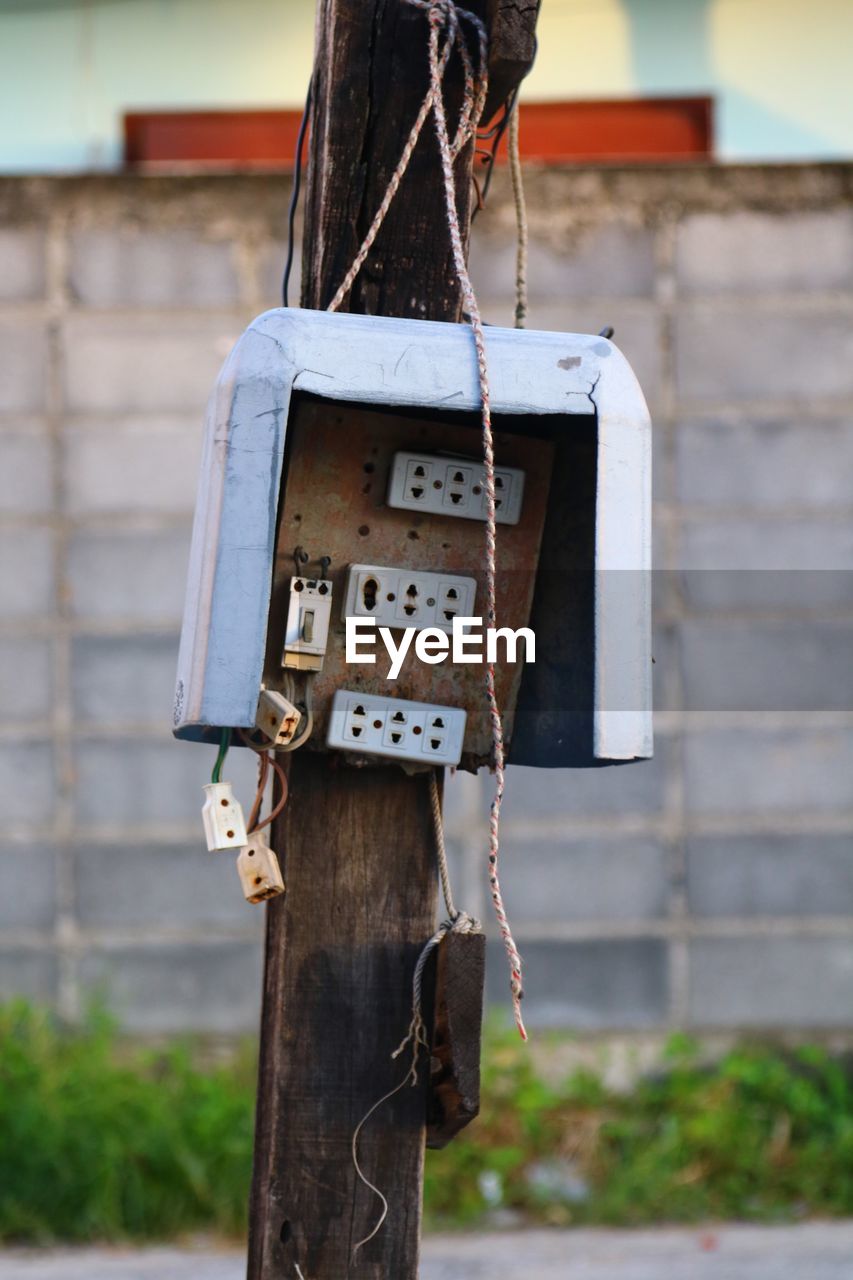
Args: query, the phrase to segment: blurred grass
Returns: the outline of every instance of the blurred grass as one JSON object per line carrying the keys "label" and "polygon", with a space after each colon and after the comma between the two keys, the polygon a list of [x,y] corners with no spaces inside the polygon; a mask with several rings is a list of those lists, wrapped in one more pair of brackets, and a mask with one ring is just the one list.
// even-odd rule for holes
{"label": "blurred grass", "polygon": [[[664,1069],[617,1095],[590,1072],[578,1072],[560,1086],[547,1084],[537,1073],[529,1052],[508,1034],[491,1032],[485,1049],[482,1117],[444,1151],[427,1153],[426,1218],[430,1226],[471,1226],[494,1220],[494,1211],[514,1211],[530,1222],[625,1225],[729,1219],[774,1220],[853,1213],[853,1070],[815,1045],[787,1052],[768,1045],[743,1045],[709,1068],[701,1062],[698,1047],[681,1035],[672,1039]],[[0,1240],[33,1242],[168,1238],[200,1230],[231,1236],[244,1234],[250,1173],[255,1081],[254,1054],[247,1046],[217,1064],[188,1042],[149,1050],[125,1044],[108,1018],[95,1010],[80,1030],[63,1029],[49,1013],[18,1002],[0,1008]]]}
{"label": "blurred grass", "polygon": [[251,1168],[255,1063],[247,1050],[225,1064],[201,1067],[188,1044],[176,1044],[163,1051],[127,1050],[120,1045],[112,1022],[100,1012],[92,1012],[81,1031],[64,1031],[49,1013],[18,1002],[0,1008],[0,1239],[30,1241],[165,1238],[201,1228],[234,1235],[245,1230],[246,1200]]}
{"label": "blurred grass", "polygon": [[427,1216],[432,1225],[474,1224],[487,1205],[518,1210],[531,1219],[559,1225],[572,1223],[621,1226],[724,1220],[785,1221],[811,1215],[839,1216],[853,1214],[853,1065],[814,1045],[787,1051],[761,1044],[738,1046],[711,1067],[702,1062],[698,1045],[682,1034],[670,1038],[665,1067],[624,1094],[609,1091],[593,1073],[580,1071],[559,1088],[547,1085],[536,1074],[529,1056],[507,1035],[493,1043],[485,1063],[482,1112],[466,1139],[427,1159]]}

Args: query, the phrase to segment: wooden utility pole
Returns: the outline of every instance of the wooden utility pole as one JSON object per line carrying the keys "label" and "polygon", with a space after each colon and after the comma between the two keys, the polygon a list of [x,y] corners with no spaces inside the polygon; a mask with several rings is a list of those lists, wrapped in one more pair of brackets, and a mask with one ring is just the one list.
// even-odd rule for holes
{"label": "wooden utility pole", "polygon": [[[408,1065],[391,1057],[411,1018],[411,980],[416,959],[436,925],[436,864],[427,775],[410,777],[397,767],[349,769],[327,756],[299,750],[290,760],[290,801],[273,829],[272,844],[281,857],[288,893],[269,902],[248,1273],[249,1280],[416,1280],[418,1265],[428,1070],[423,1060],[417,1086],[400,1091],[371,1120],[358,1144],[362,1167],[389,1200],[384,1228],[352,1258],[353,1245],[373,1230],[381,1203],[356,1177],[351,1150],[353,1131],[368,1109],[400,1080]],[[376,211],[427,89],[427,15],[401,0],[319,0],[303,260],[302,306],[325,308],[345,274]],[[434,123],[429,119],[385,224],[343,309],[379,315],[455,321],[460,317],[460,295],[451,259]],[[466,6],[482,16],[489,30],[491,85],[487,113],[495,112],[532,64],[537,0],[467,0]],[[471,145],[456,163],[460,219],[467,238],[473,199]],[[445,76],[451,122],[462,93],[462,66],[454,55]]]}

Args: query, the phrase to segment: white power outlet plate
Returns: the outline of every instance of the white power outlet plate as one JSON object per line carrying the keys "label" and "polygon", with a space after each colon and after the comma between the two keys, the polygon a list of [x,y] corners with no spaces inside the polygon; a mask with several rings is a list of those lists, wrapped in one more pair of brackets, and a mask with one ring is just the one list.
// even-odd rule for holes
{"label": "white power outlet plate", "polygon": [[[486,498],[482,464],[466,459],[398,451],[394,456],[390,475],[387,502],[390,507],[479,520],[486,520]],[[524,471],[513,468],[495,468],[496,523],[515,525],[520,519],[524,485]]]}
{"label": "white power outlet plate", "polygon": [[457,765],[461,757],[467,713],[459,708],[358,693],[340,688],[334,693],[327,737],[328,747],[371,755],[438,765]]}
{"label": "white power outlet plate", "polygon": [[327,645],[332,601],[332,584],[329,580],[292,577],[290,584],[290,593],[282,665],[288,668],[315,671],[321,670]]}
{"label": "white power outlet plate", "polygon": [[455,616],[473,616],[477,582],[472,578],[441,573],[423,572],[391,567],[356,564],[349,567],[342,617],[368,617],[387,627],[434,627],[450,633]]}

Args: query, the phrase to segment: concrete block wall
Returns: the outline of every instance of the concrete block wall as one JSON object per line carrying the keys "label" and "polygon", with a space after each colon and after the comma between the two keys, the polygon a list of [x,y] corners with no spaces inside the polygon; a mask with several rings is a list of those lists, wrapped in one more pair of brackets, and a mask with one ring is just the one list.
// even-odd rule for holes
{"label": "concrete block wall", "polygon": [[[801,167],[529,172],[531,327],[595,331],[610,323],[645,387],[655,421],[657,756],[651,763],[590,772],[511,771],[505,807],[502,883],[526,966],[530,1023],[611,1033],[784,1027],[811,1033],[847,1028],[853,1016],[853,167]],[[210,752],[170,740],[169,718],[203,407],[220,363],[247,320],[278,301],[288,192],[285,178],[246,177],[0,180],[0,782],[6,818],[0,844],[0,1000],[16,993],[51,1002],[75,1018],[91,992],[103,992],[131,1031],[252,1031],[257,1024],[262,914],[241,902],[230,859],[205,854],[197,811]],[[448,826],[459,901],[487,921],[484,826],[491,780],[458,776],[448,788]],[[501,174],[476,227],[472,265],[487,320],[512,322],[513,207]],[[489,997],[502,1002],[507,980],[499,943],[490,944]],[[249,792],[254,764],[234,751],[229,772]]]}

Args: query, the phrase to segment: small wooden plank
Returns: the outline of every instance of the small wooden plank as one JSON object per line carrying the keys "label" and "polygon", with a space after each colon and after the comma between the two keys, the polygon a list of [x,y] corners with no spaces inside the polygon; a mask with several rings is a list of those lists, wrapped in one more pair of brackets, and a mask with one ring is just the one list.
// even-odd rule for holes
{"label": "small wooden plank", "polygon": [[492,36],[489,48],[489,89],[483,118],[488,121],[508,98],[532,68],[536,50],[536,26],[541,0],[488,0],[486,16]]}
{"label": "small wooden plank", "polygon": [[436,951],[434,1011],[432,1022],[430,1078],[431,1087],[427,1119],[427,1147],[442,1148],[480,1112],[480,1062],[485,971],[485,935],[479,931],[447,933]]}

